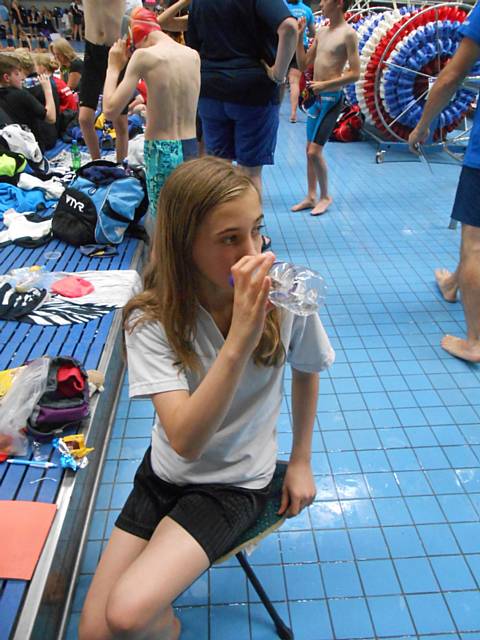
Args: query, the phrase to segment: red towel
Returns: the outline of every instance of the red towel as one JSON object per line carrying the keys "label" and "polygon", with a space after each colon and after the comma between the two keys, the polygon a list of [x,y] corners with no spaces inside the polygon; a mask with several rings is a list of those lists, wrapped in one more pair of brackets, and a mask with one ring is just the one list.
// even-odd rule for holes
{"label": "red towel", "polygon": [[92,292],[94,288],[92,284],[86,280],[77,276],[67,276],[58,280],[52,285],[51,290],[52,292],[66,297],[73,298],[80,297]]}

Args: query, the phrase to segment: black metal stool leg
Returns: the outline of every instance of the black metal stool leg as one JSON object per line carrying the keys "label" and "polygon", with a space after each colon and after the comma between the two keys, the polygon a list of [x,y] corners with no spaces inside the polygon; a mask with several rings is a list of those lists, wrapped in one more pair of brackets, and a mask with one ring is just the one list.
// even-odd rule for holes
{"label": "black metal stool leg", "polygon": [[243,552],[238,552],[236,557],[246,574],[251,583],[274,623],[278,636],[283,640],[294,640],[294,636],[292,631],[283,621],[276,610],[262,586]]}

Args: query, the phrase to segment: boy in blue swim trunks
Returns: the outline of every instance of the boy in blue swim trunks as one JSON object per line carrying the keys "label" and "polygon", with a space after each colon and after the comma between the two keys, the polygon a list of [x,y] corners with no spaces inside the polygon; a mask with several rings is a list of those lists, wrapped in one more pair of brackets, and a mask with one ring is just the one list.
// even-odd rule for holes
{"label": "boy in blue swim trunks", "polygon": [[111,118],[117,115],[130,100],[140,77],[145,81],[147,88],[147,115],[144,152],[147,186],[151,215],[155,216],[159,193],[167,177],[179,164],[197,155],[196,136],[196,114],[200,85],[200,60],[197,52],[190,48],[179,44],[162,31],[153,12],[136,7],[131,14],[131,37],[136,49],[128,62],[124,78],[117,87],[118,75],[128,59],[128,50],[126,40],[118,40],[110,49],[108,67],[104,90],[103,103],[106,116]]}
{"label": "boy in blue swim trunks", "polygon": [[[308,111],[307,126],[307,168],[308,190],[306,198],[291,207],[292,212],[311,208],[311,215],[316,216],[325,213],[332,202],[329,192],[327,167],[323,153],[323,148],[328,140],[343,105],[343,87],[358,80],[360,73],[360,64],[357,37],[354,29],[347,24],[344,18],[344,12],[348,10],[350,0],[321,0],[320,6],[325,17],[329,19],[329,24],[318,30],[313,44],[306,53],[304,49],[303,39],[307,21],[303,17],[299,21],[299,33],[296,54],[298,67],[302,72],[310,65],[314,64],[314,79],[309,85],[317,98]],[[320,187],[320,198],[317,200],[317,181]]]}

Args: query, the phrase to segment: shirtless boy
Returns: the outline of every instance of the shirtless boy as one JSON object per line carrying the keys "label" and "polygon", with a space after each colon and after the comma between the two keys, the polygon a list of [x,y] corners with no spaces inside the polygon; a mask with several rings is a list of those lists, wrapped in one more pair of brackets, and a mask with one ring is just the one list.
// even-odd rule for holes
{"label": "shirtless boy", "polygon": [[140,78],[146,82],[148,99],[147,104],[144,155],[151,214],[155,216],[159,192],[165,180],[175,167],[196,154],[196,112],[200,87],[200,59],[198,53],[189,47],[179,44],[162,32],[153,12],[143,9],[134,9],[131,15],[131,29],[133,43],[136,49],[128,63],[123,80],[117,85],[119,75],[128,58],[127,46],[124,40],[118,40],[110,50],[104,92],[104,111],[108,118],[116,118],[128,103]]}
{"label": "shirtless boy", "polygon": [[[125,12],[125,0],[83,0],[85,31],[85,47],[84,64],[79,101],[79,122],[84,139],[92,159],[100,159],[100,149],[95,127],[95,114],[99,96],[102,92],[107,67],[109,47],[120,37],[122,19]],[[119,163],[126,157],[128,150],[128,125],[126,111],[114,118],[113,123],[116,133],[116,158]]]}
{"label": "shirtless boy", "polygon": [[[310,49],[305,53],[303,42],[306,23],[304,18],[299,20],[299,33],[296,54],[298,67],[302,71],[314,63],[314,79],[309,85],[316,96],[315,104],[308,110],[307,127],[307,169],[308,193],[306,198],[291,208],[292,212],[311,208],[311,215],[316,216],[325,213],[332,202],[328,187],[327,167],[323,154],[323,148],[328,140],[343,105],[343,86],[358,81],[360,73],[360,64],[356,32],[345,22],[344,12],[348,10],[350,0],[321,0],[320,5],[324,17],[329,19],[329,25],[320,28]],[[320,187],[320,198],[317,202],[317,180]]]}

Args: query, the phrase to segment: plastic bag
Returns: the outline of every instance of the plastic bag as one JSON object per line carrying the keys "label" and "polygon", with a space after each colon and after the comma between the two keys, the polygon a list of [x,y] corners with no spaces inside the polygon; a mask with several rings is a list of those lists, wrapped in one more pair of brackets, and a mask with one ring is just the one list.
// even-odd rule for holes
{"label": "plastic bag", "polygon": [[36,288],[45,289],[49,290],[53,282],[57,279],[61,278],[65,274],[49,272],[44,266],[32,265],[34,266],[12,269],[7,275],[9,284],[18,291],[25,292],[35,287]]}
{"label": "plastic bag", "polygon": [[24,432],[29,416],[46,388],[49,366],[49,359],[43,357],[34,360],[21,370],[15,378],[12,385],[7,393],[0,401],[0,452],[10,455],[25,455],[27,451],[27,438]]}

